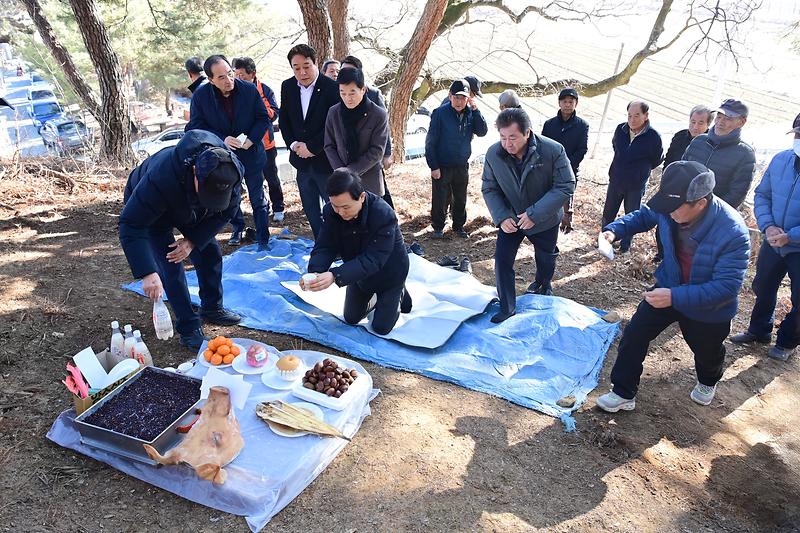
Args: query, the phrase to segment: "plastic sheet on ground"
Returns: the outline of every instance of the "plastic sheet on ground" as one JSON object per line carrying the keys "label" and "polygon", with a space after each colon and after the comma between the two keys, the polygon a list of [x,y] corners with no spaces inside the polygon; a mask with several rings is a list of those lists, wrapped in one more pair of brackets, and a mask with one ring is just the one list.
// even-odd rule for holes
{"label": "plastic sheet on ground", "polygon": [[[224,258],[223,277],[225,306],[243,315],[242,326],[302,337],[385,367],[410,371],[500,397],[515,403],[563,419],[568,428],[573,424],[568,415],[580,406],[596,384],[604,358],[618,330],[618,324],[605,322],[595,310],[565,298],[523,295],[517,299],[517,315],[498,325],[490,323],[490,316],[499,310],[497,303],[490,305],[486,311],[463,322],[445,344],[434,349],[409,346],[373,335],[364,328],[347,325],[332,315],[305,302],[280,283],[286,281],[297,281],[305,271],[312,243],[302,239],[291,241],[273,239],[267,252],[257,252],[255,246],[244,247]],[[424,271],[414,274],[422,279],[438,280],[443,268],[425,260],[414,260],[412,264]],[[196,275],[190,271],[187,276],[193,300],[199,303]],[[568,396],[576,398],[574,405],[567,407],[557,405],[558,400]],[[141,294],[141,282],[135,282],[125,287]]]}
{"label": "plastic sheet on ground", "polygon": [[[261,384],[261,375],[247,375],[243,378],[254,385],[244,409],[235,411],[246,444],[238,457],[224,469],[229,473],[226,482],[220,486],[214,486],[211,482],[199,479],[191,468],[185,465],[156,467],[145,463],[131,460],[82,444],[74,422],[75,413],[72,409],[62,412],[48,432],[48,438],[58,444],[93,458],[141,480],[203,505],[244,517],[252,531],[260,531],[272,517],[287,505],[319,475],[348,443],[342,439],[321,437],[310,435],[292,438],[281,437],[273,433],[264,421],[256,416],[255,408],[258,403],[273,400],[300,401],[289,392],[270,389]],[[360,371],[359,379],[369,379],[369,387],[359,388],[360,394],[341,412],[322,407],[326,421],[351,438],[358,430],[364,418],[370,414],[369,402],[379,393],[372,388],[372,377],[356,362],[351,366]],[[326,354],[306,352],[301,356],[305,364],[313,363],[324,358]],[[187,375],[201,378],[210,367],[197,363]],[[223,370],[232,374],[237,373],[230,367]]]}

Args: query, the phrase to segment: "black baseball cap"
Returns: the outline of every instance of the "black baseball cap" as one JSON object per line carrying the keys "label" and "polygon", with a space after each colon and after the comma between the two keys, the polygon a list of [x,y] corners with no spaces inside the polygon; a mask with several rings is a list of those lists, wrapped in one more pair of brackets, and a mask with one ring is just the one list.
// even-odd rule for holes
{"label": "black baseball cap", "polygon": [[481,83],[478,78],[472,75],[470,75],[463,78],[468,82],[471,92],[475,93],[478,96],[482,96],[481,89]]}
{"label": "black baseball cap", "polygon": [[460,80],[455,80],[451,85],[449,91],[450,95],[463,95],[469,97],[470,95],[470,88],[469,84],[466,80],[462,79]]}
{"label": "black baseball cap", "polygon": [[798,114],[795,118],[793,124],[793,129],[787,133],[800,133],[800,114]]}
{"label": "black baseball cap", "polygon": [[712,192],[715,186],[715,177],[713,171],[696,161],[676,161],[667,166],[663,173],[659,190],[646,204],[653,210],[662,214],[669,214],[688,202],[692,202],[705,197]]}
{"label": "black baseball cap", "polygon": [[198,181],[198,196],[200,204],[211,211],[223,211],[230,205],[231,197],[235,188],[241,182],[242,176],[238,165],[234,162],[232,154],[226,149],[219,147],[213,147],[205,150],[198,156],[195,162],[195,175]]}
{"label": "black baseball cap", "polygon": [[559,101],[567,97],[572,97],[578,100],[578,95],[577,90],[572,87],[568,87],[561,90],[558,97]]}

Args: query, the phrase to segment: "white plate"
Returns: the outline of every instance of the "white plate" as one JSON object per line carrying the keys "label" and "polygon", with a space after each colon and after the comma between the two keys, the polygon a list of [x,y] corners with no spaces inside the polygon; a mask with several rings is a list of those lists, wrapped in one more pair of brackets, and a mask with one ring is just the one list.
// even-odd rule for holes
{"label": "white plate", "polygon": [[264,372],[261,377],[261,380],[264,385],[269,388],[279,390],[288,390],[293,388],[297,383],[304,376],[307,369],[301,366],[300,368],[302,372],[298,374],[298,377],[290,381],[284,380],[279,374],[275,368],[274,363],[268,372]]}
{"label": "white plate", "polygon": [[[310,433],[303,431],[292,430],[288,432],[275,425],[274,423],[267,421],[269,428],[275,433],[280,436],[292,438],[304,436]],[[319,419],[324,421],[324,415],[322,410],[317,406],[311,403],[305,402],[287,402],[291,405],[296,407],[305,409],[311,412]]]}
{"label": "white plate", "polygon": [[261,367],[252,367],[247,362],[246,349],[241,348],[241,353],[233,361],[232,365],[233,369],[242,374],[252,375],[266,373],[274,368],[277,360],[281,356],[279,352],[271,346],[253,341],[252,344],[258,344],[264,347],[268,354],[268,359],[266,364]]}
{"label": "white plate", "polygon": [[[208,367],[221,368],[226,368],[232,366],[232,364],[227,364],[213,365],[208,361],[206,361],[203,354],[207,347],[207,340],[201,347],[199,351],[197,356],[197,360],[203,365]],[[240,344],[234,341],[233,345],[239,347],[241,355],[246,353],[246,348]]]}

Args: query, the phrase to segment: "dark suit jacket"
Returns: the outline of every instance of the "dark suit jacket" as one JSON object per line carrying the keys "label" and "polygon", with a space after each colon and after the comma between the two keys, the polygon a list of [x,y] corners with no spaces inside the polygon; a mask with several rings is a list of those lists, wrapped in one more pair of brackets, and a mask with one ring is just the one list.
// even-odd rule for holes
{"label": "dark suit jacket", "polygon": [[325,124],[329,108],[340,101],[337,83],[320,73],[317,78],[314,90],[305,119],[303,117],[300,99],[300,92],[296,78],[292,77],[282,82],[281,90],[280,129],[287,148],[291,148],[292,143],[296,141],[305,142],[308,149],[316,156],[306,159],[302,158],[292,151],[290,155],[290,162],[297,170],[312,170],[319,173],[331,173],[332,170],[324,151]]}
{"label": "dark suit jacket", "polygon": [[190,120],[185,127],[185,131],[200,129],[212,132],[223,140],[229,136],[236,137],[244,133],[253,144],[248,150],[237,149],[235,153],[244,166],[246,175],[251,176],[262,172],[266,161],[266,154],[261,140],[267,131],[270,121],[264,104],[254,84],[236,79],[232,97],[234,98],[234,118],[232,122],[220,103],[221,93],[210,83],[204,84],[196,90],[192,97],[190,108]]}
{"label": "dark suit jacket", "polygon": [[[310,256],[307,269],[311,273],[320,273],[330,270],[334,274],[336,285],[345,286],[357,283],[362,289],[380,292],[401,286],[405,283],[409,268],[408,255],[395,212],[385,201],[370,192],[366,192],[366,197],[360,213],[354,220],[346,221],[336,214],[331,204],[327,203],[323,209],[323,224]],[[341,256],[344,264],[330,269],[337,256]]]}
{"label": "dark suit jacket", "polygon": [[325,127],[325,152],[332,169],[346,167],[360,176],[366,190],[380,196],[385,195],[383,172],[381,163],[388,137],[388,113],[367,98],[365,116],[359,120],[357,125],[359,144],[359,155],[352,163],[348,164],[347,136],[342,115],[343,102],[330,107]]}
{"label": "dark suit jacket", "polygon": [[[388,111],[385,100],[382,94],[379,89],[372,87],[367,87],[366,97],[375,104],[379,107],[383,109]],[[384,158],[392,155],[391,137],[387,137],[386,149],[385,147]]]}

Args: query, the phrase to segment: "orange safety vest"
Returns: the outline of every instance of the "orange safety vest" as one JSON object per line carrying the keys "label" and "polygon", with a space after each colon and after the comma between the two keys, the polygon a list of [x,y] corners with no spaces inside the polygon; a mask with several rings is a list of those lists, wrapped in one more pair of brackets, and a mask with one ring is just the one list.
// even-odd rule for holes
{"label": "orange safety vest", "polygon": [[[266,96],[265,96],[261,82],[256,78],[254,78],[254,82],[259,93],[265,105],[270,122],[275,118],[275,110],[271,106]],[[270,129],[268,129],[262,140],[265,150],[269,150],[275,147],[275,141]]]}

